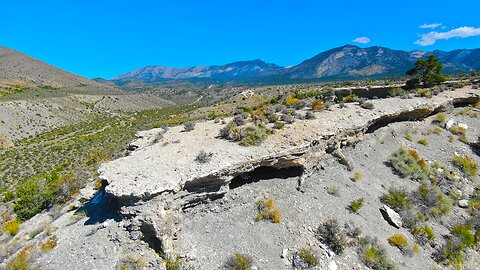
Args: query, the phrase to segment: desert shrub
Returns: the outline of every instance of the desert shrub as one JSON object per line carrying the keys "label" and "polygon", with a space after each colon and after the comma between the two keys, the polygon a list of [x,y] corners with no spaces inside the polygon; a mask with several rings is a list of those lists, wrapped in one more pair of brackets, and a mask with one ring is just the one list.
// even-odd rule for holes
{"label": "desert shrub", "polygon": [[315,114],[313,112],[309,111],[307,111],[305,115],[305,119],[315,119]]}
{"label": "desert shrub", "polygon": [[392,97],[402,96],[408,94],[408,92],[401,88],[393,88],[389,90],[388,95]]}
{"label": "desert shrub", "polygon": [[170,257],[164,260],[165,264],[165,266],[166,270],[181,270],[182,268],[182,262],[180,258],[178,257]]}
{"label": "desert shrub", "polygon": [[435,255],[436,261],[447,263],[452,265],[460,269],[462,264],[464,260],[464,254],[466,249],[475,246],[475,232],[472,227],[468,226],[458,225],[453,227],[450,231],[451,237],[444,246],[439,249]]}
{"label": "desert shrub", "polygon": [[462,170],[462,171],[465,175],[472,176],[476,176],[477,174],[477,164],[468,156],[455,156],[453,160],[453,164]]}
{"label": "desert shrub", "polygon": [[184,123],[184,131],[188,131],[186,132],[194,130],[195,126],[195,123],[192,121],[188,121]]}
{"label": "desert shrub", "polygon": [[257,146],[261,144],[268,136],[271,132],[271,130],[264,128],[266,127],[257,126],[255,127],[247,127],[243,130],[244,134],[241,139],[239,143],[240,145],[245,146]]}
{"label": "desert shrub", "polygon": [[428,174],[429,176],[430,171],[428,167],[422,168],[418,163],[416,158],[411,155],[408,151],[403,148],[401,148],[392,154],[387,162],[394,170],[398,174],[402,177],[410,177],[414,180],[420,181],[428,179]]}
{"label": "desert shrub", "polygon": [[318,263],[318,259],[315,255],[312,249],[308,248],[301,248],[297,253],[297,255],[300,260],[299,264],[304,268],[306,269],[317,265]]}
{"label": "desert shrub", "polygon": [[413,141],[413,138],[411,134],[407,132],[405,134],[405,139],[407,139],[409,141]]}
{"label": "desert shrub", "polygon": [[384,247],[378,244],[376,240],[368,238],[365,238],[360,241],[359,250],[359,255],[362,262],[368,267],[375,270],[391,270],[395,269],[393,264],[388,257],[387,253]]}
{"label": "desert shrub", "polygon": [[359,98],[358,97],[358,96],[352,93],[348,95],[342,98],[344,99],[342,101],[346,103],[353,102],[357,102]]}
{"label": "desert shrub", "polygon": [[40,245],[40,250],[43,251],[47,251],[51,250],[56,247],[57,243],[57,237],[55,236],[51,236],[47,241],[41,244]]}
{"label": "desert shrub", "polygon": [[421,240],[420,242],[426,243],[425,242],[427,241],[421,241],[423,240],[421,239],[426,239],[429,241],[431,241],[436,238],[436,235],[431,227],[427,224],[426,223],[423,227],[421,226],[420,226],[413,228],[412,233],[417,239]]}
{"label": "desert shrub", "polygon": [[272,198],[268,198],[266,199],[261,199],[256,202],[258,213],[256,219],[256,221],[269,220],[274,223],[280,223],[281,219],[281,215],[280,210],[276,207],[275,202]]}
{"label": "desert shrub", "polygon": [[299,110],[303,109],[306,105],[307,104],[303,101],[299,101],[297,102],[296,102],[291,105],[294,109]]}
{"label": "desert shrub", "polygon": [[457,135],[465,135],[467,130],[463,127],[461,127],[457,125],[452,125],[454,126],[450,127],[449,131],[454,134]]}
{"label": "desert shrub", "polygon": [[282,114],[281,116],[281,120],[288,124],[292,124],[294,121],[294,117],[292,115],[286,114]]}
{"label": "desert shrub", "polygon": [[281,129],[283,128],[285,124],[281,122],[275,122],[273,128],[276,129]]}
{"label": "desert shrub", "polygon": [[324,110],[326,106],[324,101],[322,100],[317,100],[313,102],[312,103],[312,110],[315,111],[320,111]]}
{"label": "desert shrub", "polygon": [[34,249],[33,246],[27,246],[18,252],[13,259],[10,260],[6,266],[6,270],[27,270],[31,269],[30,265],[31,263],[30,255]]}
{"label": "desert shrub", "polygon": [[349,211],[350,209],[353,213],[357,213],[358,214],[360,210],[363,205],[364,201],[364,198],[359,198],[359,199],[351,201],[350,205],[349,206]]}
{"label": "desert shrub", "polygon": [[287,107],[285,105],[279,104],[277,106],[276,104],[273,108],[275,109],[275,112],[280,113],[282,113],[286,111],[287,109]]}
{"label": "desert shrub", "polygon": [[422,145],[427,146],[429,145],[428,141],[425,139],[421,139],[417,141],[418,143]]}
{"label": "desert shrub", "polygon": [[290,98],[287,98],[284,102],[285,105],[290,106],[300,101],[300,99],[292,97],[288,97]]}
{"label": "desert shrub", "polygon": [[415,194],[415,198],[419,201],[417,202],[425,207],[431,212],[427,214],[435,215],[434,216],[447,214],[451,210],[452,202],[450,198],[446,195],[441,192],[439,187],[426,184],[421,184],[418,189],[418,190]]}
{"label": "desert shrub", "polygon": [[213,154],[214,153],[208,153],[203,150],[201,150],[195,159],[196,162],[203,163],[207,163],[211,161]]}
{"label": "desert shrub", "polygon": [[233,120],[231,121],[237,126],[243,126],[246,122],[246,118],[241,114],[239,115],[234,116]]}
{"label": "desert shrub", "polygon": [[355,172],[354,173],[352,179],[354,182],[357,182],[361,180],[362,176],[363,175],[359,172],[357,171]]}
{"label": "desert shrub", "polygon": [[422,88],[422,89],[417,90],[416,95],[418,97],[423,97],[430,98],[432,97],[432,93],[431,93],[430,89],[426,88]]}
{"label": "desert shrub", "polygon": [[408,241],[404,235],[402,234],[397,233],[387,239],[387,240],[389,244],[398,248],[402,250],[406,248],[408,245]]}
{"label": "desert shrub", "polygon": [[228,259],[225,265],[225,269],[230,270],[247,270],[251,269],[253,265],[253,261],[251,257],[240,253],[236,253]]}
{"label": "desert shrub", "polygon": [[16,191],[16,195],[17,199],[14,204],[14,210],[17,216],[20,221],[24,221],[29,219],[40,212],[47,207],[50,203],[51,194],[48,194],[47,190],[37,181],[32,179],[27,181],[26,181],[19,186]]}
{"label": "desert shrub", "polygon": [[458,225],[453,227],[450,231],[451,235],[456,238],[458,239],[458,244],[460,249],[464,249],[472,247],[475,245],[475,231],[472,227],[468,226],[460,225]]}
{"label": "desert shrub", "polygon": [[275,113],[274,109],[267,109],[264,113],[265,116],[268,121],[268,122],[273,123],[277,122],[279,118],[279,116]]}
{"label": "desert shrub", "polygon": [[436,118],[437,121],[440,122],[445,122],[446,120],[446,115],[444,114],[438,114]]}
{"label": "desert shrub", "polygon": [[10,220],[6,222],[3,228],[2,227],[3,232],[5,232],[11,235],[11,236],[15,236],[19,231],[20,223],[18,220],[14,219],[15,220]]}
{"label": "desert shrub", "polygon": [[327,193],[333,196],[339,197],[340,194],[339,189],[337,186],[333,185],[331,186],[327,189]]}
{"label": "desert shrub", "polygon": [[374,104],[372,102],[366,101],[367,102],[363,102],[360,106],[362,108],[370,110],[374,109]]}
{"label": "desert shrub", "polygon": [[339,255],[343,253],[343,252],[349,245],[346,233],[341,227],[338,222],[338,220],[331,218],[333,219],[329,219],[320,225],[317,230],[317,237],[321,242],[325,244],[334,252]]}
{"label": "desert shrub", "polygon": [[410,208],[411,204],[408,194],[404,189],[394,188],[390,188],[387,194],[382,195],[380,199],[381,199],[381,201],[389,206],[396,211],[402,211]]}

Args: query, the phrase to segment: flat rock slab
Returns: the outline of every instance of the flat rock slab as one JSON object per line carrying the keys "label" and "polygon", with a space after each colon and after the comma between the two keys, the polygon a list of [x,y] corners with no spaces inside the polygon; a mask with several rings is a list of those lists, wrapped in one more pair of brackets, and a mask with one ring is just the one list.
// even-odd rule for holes
{"label": "flat rock slab", "polygon": [[[371,100],[375,107],[371,110],[362,109],[355,103],[346,104],[346,108],[340,108],[337,104],[329,110],[315,113],[316,118],[311,120],[298,120],[269,136],[259,147],[244,147],[232,142],[217,137],[223,125],[209,121],[196,124],[195,129],[189,132],[183,132],[183,126],[170,128],[157,143],[151,144],[144,144],[128,156],[103,164],[99,168],[100,178],[108,181],[107,191],[118,197],[135,198],[140,199],[157,195],[166,192],[177,192],[183,189],[186,183],[213,175],[220,175],[228,172],[251,169],[261,165],[262,161],[300,153],[304,153],[310,149],[313,142],[317,145],[328,138],[343,136],[352,131],[365,130],[377,121],[411,111],[420,110],[433,110],[447,105],[456,99],[466,99],[479,92],[470,88],[464,88],[453,91],[444,92],[430,99],[424,98],[401,99],[395,98]],[[213,154],[211,161],[207,163],[199,163],[194,160],[201,150]],[[142,134],[156,134],[157,130]]]}

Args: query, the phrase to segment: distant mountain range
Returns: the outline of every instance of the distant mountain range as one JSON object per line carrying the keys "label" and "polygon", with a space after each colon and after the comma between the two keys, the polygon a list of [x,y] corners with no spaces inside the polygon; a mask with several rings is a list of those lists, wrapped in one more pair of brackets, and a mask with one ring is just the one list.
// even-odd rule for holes
{"label": "distant mountain range", "polygon": [[215,81],[230,82],[297,81],[332,80],[393,77],[405,76],[405,71],[413,66],[417,59],[421,58],[430,53],[437,55],[445,67],[445,73],[460,73],[475,70],[480,70],[480,49],[462,49],[449,52],[439,51],[428,52],[420,51],[409,51],[395,50],[383,47],[374,47],[362,48],[351,45],[344,45],[321,53],[295,66],[289,67],[284,67],[258,60],[236,62],[224,65],[187,67],[188,68],[174,68],[159,66],[149,66],[123,74],[110,80],[117,85],[125,85],[132,82],[152,84],[175,80]]}

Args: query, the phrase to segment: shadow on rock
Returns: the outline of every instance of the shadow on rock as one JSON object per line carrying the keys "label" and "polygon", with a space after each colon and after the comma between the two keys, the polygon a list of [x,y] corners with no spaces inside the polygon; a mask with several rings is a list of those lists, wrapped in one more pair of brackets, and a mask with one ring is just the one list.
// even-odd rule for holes
{"label": "shadow on rock", "polygon": [[121,221],[120,206],[118,199],[112,195],[108,193],[103,189],[96,194],[87,204],[77,209],[75,213],[84,213],[89,219],[83,225],[91,225],[101,223],[105,222],[104,221],[112,219],[116,221]]}

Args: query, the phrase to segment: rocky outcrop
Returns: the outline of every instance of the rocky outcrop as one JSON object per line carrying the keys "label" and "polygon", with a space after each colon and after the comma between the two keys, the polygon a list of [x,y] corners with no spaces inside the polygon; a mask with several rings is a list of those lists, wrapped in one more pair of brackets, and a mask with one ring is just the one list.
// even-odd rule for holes
{"label": "rocky outcrop", "polygon": [[383,205],[380,209],[380,213],[381,212],[384,219],[391,225],[398,229],[402,227],[403,223],[401,218],[400,215],[388,206],[387,205]]}
{"label": "rocky outcrop", "polygon": [[[181,207],[209,198],[220,196],[229,190],[229,185],[236,177],[260,167],[282,168],[304,166],[306,158],[309,154],[321,152],[337,152],[339,147],[358,142],[366,132],[394,122],[423,118],[454,104],[478,101],[478,95],[471,93],[472,89],[465,88],[454,91],[444,92],[430,99],[421,98],[401,99],[397,98],[376,100],[371,101],[376,107],[372,110],[361,109],[356,103],[347,104],[346,109],[334,105],[330,110],[316,113],[316,119],[296,122],[274,133],[260,147],[246,147],[218,138],[219,131],[222,126],[211,121],[197,124],[194,131],[184,132],[182,127],[171,128],[157,140],[152,139],[160,133],[160,129],[143,132],[133,144],[135,149],[129,156],[104,164],[99,169],[100,177],[108,182],[107,191],[125,202],[131,203],[152,198],[161,194],[185,192]],[[212,154],[212,159],[207,163],[195,162],[196,157],[202,150]],[[346,167],[351,167],[346,157],[344,157]]]}

